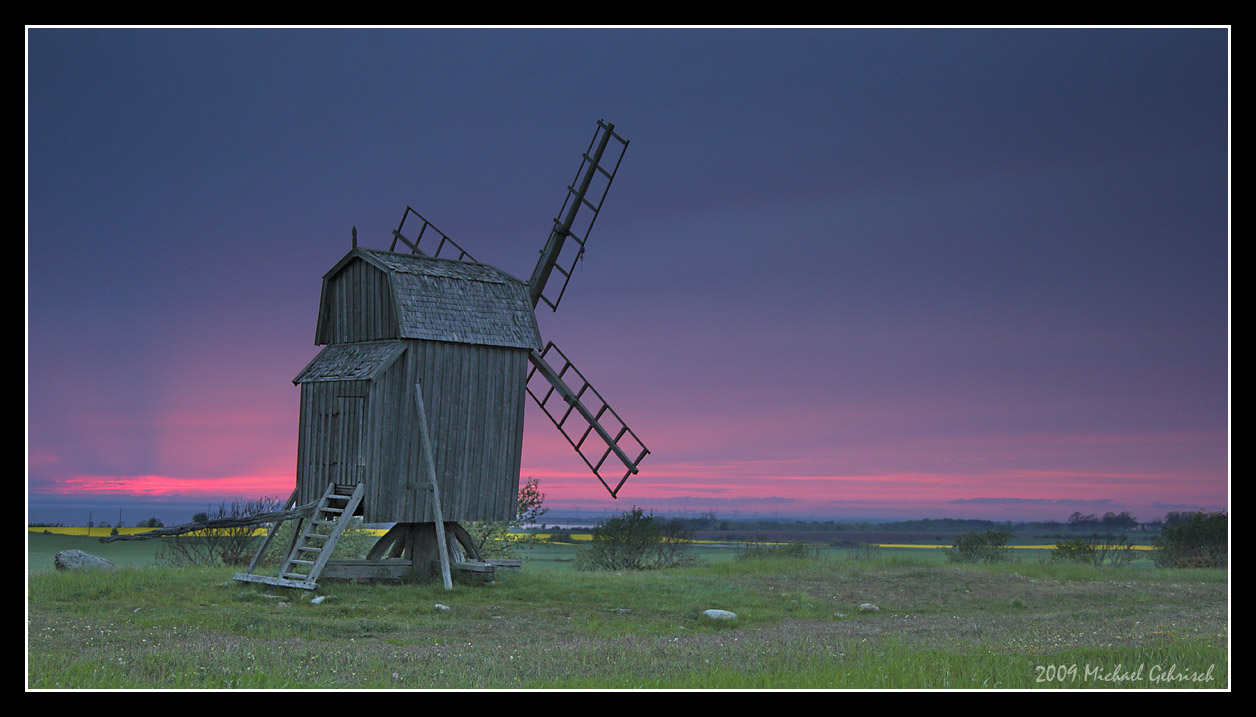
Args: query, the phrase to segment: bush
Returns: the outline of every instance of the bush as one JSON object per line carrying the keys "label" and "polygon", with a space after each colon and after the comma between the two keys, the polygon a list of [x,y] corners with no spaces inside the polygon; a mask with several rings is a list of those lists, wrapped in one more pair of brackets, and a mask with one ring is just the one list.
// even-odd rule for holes
{"label": "bush", "polygon": [[692,562],[688,550],[691,532],[685,529],[680,521],[661,521],[637,506],[630,511],[610,518],[600,523],[592,532],[591,546],[577,553],[573,566],[580,570],[634,570],[675,566]]}
{"label": "bush", "polygon": [[1087,564],[1098,566],[1109,565],[1113,567],[1122,567],[1134,559],[1133,541],[1127,536],[1109,535],[1092,535],[1084,538],[1080,537],[1062,540],[1051,550],[1051,560],[1057,562],[1067,562]]}
{"label": "bush", "polygon": [[[208,565],[245,566],[250,562],[262,539],[254,535],[258,525],[245,525],[236,527],[212,529],[164,538],[154,557],[158,564],[175,566]],[[224,503],[207,515],[199,513],[194,517],[206,519],[193,522],[207,522],[219,520],[237,520],[279,510],[281,501],[274,497],[265,497],[255,500]]]}
{"label": "bush", "polygon": [[955,539],[953,547],[944,551],[948,560],[952,562],[965,563],[1000,562],[1010,559],[1012,549],[1006,544],[1012,535],[1011,531],[1002,529],[989,529],[985,531],[975,531],[958,535]]}
{"label": "bush", "polygon": [[1226,567],[1228,563],[1228,515],[1224,512],[1213,513],[1197,512],[1183,515],[1181,519],[1166,524],[1155,543],[1156,548],[1154,562],[1159,567]]}
{"label": "bush", "polygon": [[539,480],[529,477],[519,489],[515,519],[508,521],[481,521],[467,522],[462,524],[472,538],[482,558],[515,559],[519,557],[517,546],[534,542],[535,538],[530,535],[511,535],[511,529],[530,524],[536,524],[540,517],[549,510],[543,507],[545,495],[539,488]]}

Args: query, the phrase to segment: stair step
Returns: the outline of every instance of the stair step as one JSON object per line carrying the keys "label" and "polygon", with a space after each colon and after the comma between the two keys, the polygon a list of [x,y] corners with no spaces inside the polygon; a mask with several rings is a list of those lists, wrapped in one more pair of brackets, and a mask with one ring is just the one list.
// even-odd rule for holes
{"label": "stair step", "polygon": [[[325,564],[328,557],[322,552],[331,552],[344,529],[349,525],[364,490],[360,484],[354,486],[332,485],[324,494],[306,528],[295,541],[277,578],[269,578],[247,574],[237,575],[235,579],[305,589],[316,589],[315,581]],[[334,498],[347,501],[341,508],[330,508],[327,503]],[[315,532],[318,526],[332,526],[333,530],[328,533]],[[323,540],[322,547],[310,546],[309,541],[317,538]],[[352,495],[340,495],[334,491],[351,489]],[[293,572],[300,566],[307,566],[308,573]],[[304,555],[312,559],[300,559],[297,555]]]}
{"label": "stair step", "polygon": [[[277,586],[309,590],[317,589],[317,583],[306,580],[288,580],[283,578],[264,576],[248,573],[236,573],[234,579],[238,581],[260,583]],[[299,576],[303,578],[306,576]]]}

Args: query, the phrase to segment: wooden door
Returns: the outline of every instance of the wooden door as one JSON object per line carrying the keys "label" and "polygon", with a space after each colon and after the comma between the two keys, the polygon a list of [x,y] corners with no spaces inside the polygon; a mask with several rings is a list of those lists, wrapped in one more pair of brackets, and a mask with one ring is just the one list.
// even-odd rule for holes
{"label": "wooden door", "polygon": [[337,394],[326,407],[323,424],[326,431],[326,450],[323,454],[325,460],[323,474],[327,481],[350,485],[365,481],[366,469],[365,433],[366,417],[366,397]]}

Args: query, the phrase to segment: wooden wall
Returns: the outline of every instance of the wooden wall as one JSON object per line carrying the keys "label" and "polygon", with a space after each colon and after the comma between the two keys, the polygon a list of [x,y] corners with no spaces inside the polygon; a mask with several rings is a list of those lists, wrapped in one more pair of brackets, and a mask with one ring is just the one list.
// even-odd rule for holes
{"label": "wooden wall", "polygon": [[320,315],[315,343],[320,345],[392,338],[397,338],[398,317],[387,274],[360,258],[354,258],[328,279],[321,296]]}
{"label": "wooden wall", "polygon": [[373,438],[367,411],[370,405],[371,381],[351,380],[347,381],[324,381],[301,384],[297,480],[299,505],[319,499],[329,482],[352,484],[368,481],[368,453]]}
{"label": "wooden wall", "polygon": [[408,486],[427,484],[422,452],[429,449],[420,441],[413,387],[417,381],[422,384],[444,517],[448,521],[505,520],[514,516],[519,481],[527,362],[526,350],[432,341],[404,340],[406,352],[373,381],[319,381],[301,384],[301,430],[297,471],[300,503],[316,499],[330,480],[356,482],[358,475],[367,482],[363,514],[368,522],[429,522],[434,520],[430,491]]}

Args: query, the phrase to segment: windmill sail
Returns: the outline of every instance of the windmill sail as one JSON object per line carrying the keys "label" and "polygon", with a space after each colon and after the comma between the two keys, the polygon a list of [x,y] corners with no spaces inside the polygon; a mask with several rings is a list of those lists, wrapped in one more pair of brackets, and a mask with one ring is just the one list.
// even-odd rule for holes
{"label": "windmill sail", "polygon": [[[533,365],[528,374],[526,389],[614,498],[629,476],[638,472],[637,465],[650,452],[636,435],[551,341],[542,352],[530,351],[529,359]],[[613,453],[625,471],[612,489],[604,473],[610,474],[610,467],[604,467]],[[556,370],[549,360],[550,356],[561,361],[561,368]],[[620,466],[611,461],[616,476]],[[595,406],[597,411],[591,411],[588,406]],[[580,387],[574,391],[570,387],[574,385]],[[538,373],[543,379],[534,380]]]}
{"label": "windmill sail", "polygon": [[[574,181],[568,188],[567,195],[529,283],[530,296],[534,307],[542,300],[555,311],[563,295],[576,264],[583,255],[586,242],[628,145],[628,141],[613,132],[614,125],[600,121],[588,151],[584,154]],[[562,276],[561,286],[548,287],[551,275],[555,270]],[[611,138],[619,143],[611,148],[611,154],[606,154]],[[596,203],[589,200],[592,195],[597,197]],[[591,210],[581,215],[582,207]],[[578,216],[583,222],[577,224]]]}
{"label": "windmill sail", "polygon": [[[477,261],[470,254],[415,210],[408,206],[397,229],[393,231],[393,240],[388,251],[394,251],[398,240],[410,248],[411,253],[420,256],[429,256],[433,258],[447,258],[456,251],[456,260],[473,262]],[[428,228],[433,230],[440,238],[434,251],[428,254],[419,249],[419,244]],[[411,240],[402,233],[406,220],[412,214],[422,222],[415,238]],[[446,251],[446,257],[441,256],[442,251]]]}

